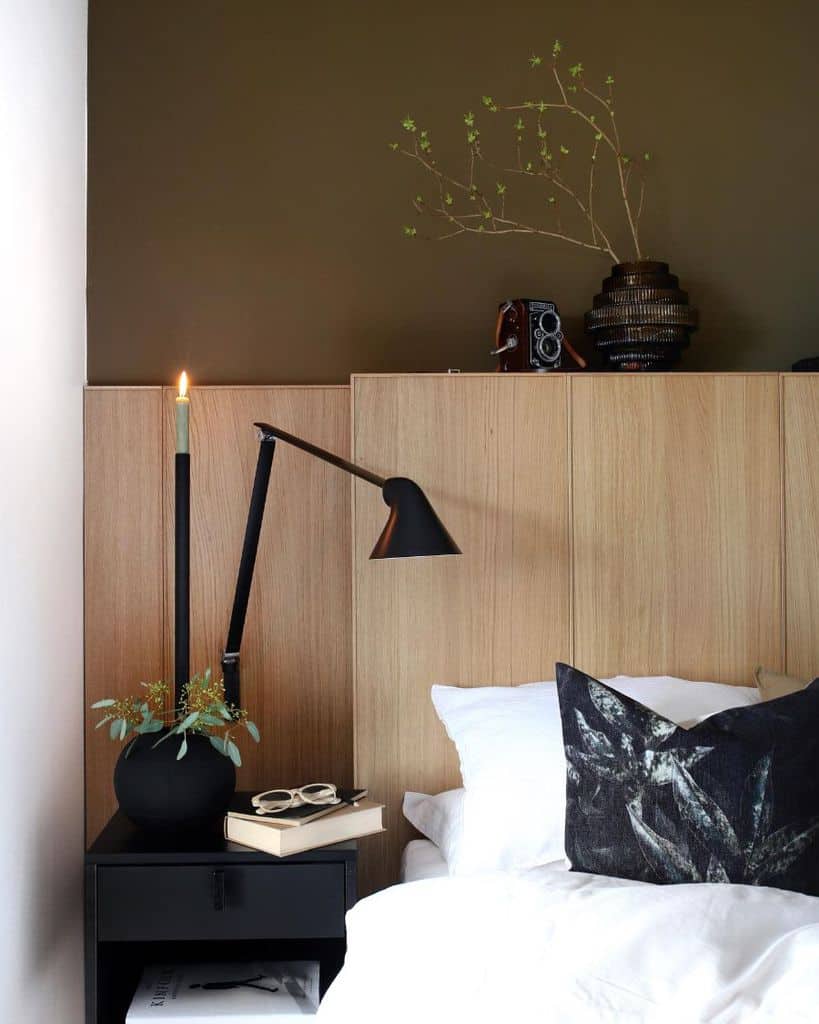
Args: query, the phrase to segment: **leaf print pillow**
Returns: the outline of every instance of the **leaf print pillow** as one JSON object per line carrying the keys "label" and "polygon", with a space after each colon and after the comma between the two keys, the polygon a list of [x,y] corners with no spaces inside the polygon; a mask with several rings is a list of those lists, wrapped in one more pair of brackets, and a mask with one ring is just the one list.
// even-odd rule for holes
{"label": "leaf print pillow", "polygon": [[661,883],[726,882],[773,886],[819,896],[819,678],[801,691],[764,703],[722,711],[689,728],[679,726],[597,680],[569,666],[557,664],[557,683],[567,767],[566,853],[573,870]]}

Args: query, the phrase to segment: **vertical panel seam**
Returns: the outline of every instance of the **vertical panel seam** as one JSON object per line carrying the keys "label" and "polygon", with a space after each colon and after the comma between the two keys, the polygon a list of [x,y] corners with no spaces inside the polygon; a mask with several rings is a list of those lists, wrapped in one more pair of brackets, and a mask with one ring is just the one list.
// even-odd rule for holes
{"label": "vertical panel seam", "polygon": [[787,480],[785,397],[785,375],[780,373],[778,390],[779,402],[779,441],[780,463],[780,625],[780,671],[788,672],[788,613],[787,590],[788,583],[787,570]]}
{"label": "vertical panel seam", "polygon": [[[359,717],[358,700],[358,664],[357,647],[358,634],[357,611],[357,570],[356,547],[356,496],[357,492],[356,479],[351,477],[350,553],[351,565],[351,639],[352,679],[353,757],[352,771],[353,785],[358,785],[359,755],[358,721]],[[354,463],[357,459],[356,444],[356,436],[355,397],[357,385],[356,377],[352,374],[349,379],[350,449],[350,458]]]}
{"label": "vertical panel seam", "polygon": [[569,656],[572,666],[576,660],[576,649],[575,626],[576,621],[575,594],[574,491],[573,412],[573,379],[567,375],[565,396],[566,410],[567,474],[567,539],[569,622]]}

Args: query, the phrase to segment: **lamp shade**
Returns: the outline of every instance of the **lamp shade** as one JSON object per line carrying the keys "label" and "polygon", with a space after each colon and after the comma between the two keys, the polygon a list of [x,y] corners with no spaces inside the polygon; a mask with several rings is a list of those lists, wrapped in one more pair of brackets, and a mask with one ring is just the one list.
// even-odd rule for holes
{"label": "lamp shade", "polygon": [[371,559],[461,554],[460,550],[444,526],[421,488],[409,478],[396,477],[386,479],[382,489],[383,499],[390,509],[389,518],[371,554]]}

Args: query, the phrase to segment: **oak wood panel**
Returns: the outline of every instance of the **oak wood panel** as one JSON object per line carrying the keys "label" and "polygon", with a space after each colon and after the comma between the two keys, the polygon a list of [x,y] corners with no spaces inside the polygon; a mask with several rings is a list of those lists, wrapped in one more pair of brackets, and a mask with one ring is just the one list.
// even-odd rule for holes
{"label": "oak wood panel", "polygon": [[[242,765],[237,774],[238,788],[260,789],[322,781],[351,785],[353,760],[350,515],[350,476],[279,441],[275,453],[241,654],[241,702],[263,733],[259,746],[242,736]],[[350,446],[350,401],[347,387],[202,388],[195,388],[191,400],[191,672],[218,665],[225,642],[258,450],[254,421],[267,421],[346,457]],[[164,390],[165,450],[165,664],[172,668],[174,487],[173,464],[174,389]]]}
{"label": "oak wood panel", "polygon": [[748,685],[754,665],[782,666],[782,568],[779,376],[689,374],[612,378],[576,377],[572,380],[573,554],[575,664],[597,676],[666,674]]}
{"label": "oak wood panel", "polygon": [[430,702],[430,686],[437,682],[465,685],[506,684],[553,677],[555,660],[570,657],[568,502],[567,386],[565,377],[457,376],[353,377],[354,459],[384,475],[409,475],[421,485],[464,553],[459,557],[370,562],[368,556],[387,516],[378,490],[358,480],[354,485],[354,617],[356,692],[356,779],[386,804],[386,834],[368,841],[361,850],[364,892],[396,879],[399,854],[411,831],[399,812],[405,789],[434,792],[459,783],[458,761]]}
{"label": "oak wood panel", "polygon": [[[277,445],[242,654],[242,698],[263,733],[259,748],[247,738],[242,744],[244,762],[238,784],[252,789],[318,780],[351,783],[353,754],[351,636],[350,478],[344,473],[282,443]],[[86,698],[133,693],[142,679],[172,678],[174,393],[171,389],[89,389],[86,394]],[[225,638],[258,449],[254,420],[266,419],[345,456],[350,450],[349,388],[343,387],[195,388],[191,401],[192,495],[191,555],[192,669],[217,668]],[[110,778],[120,747],[93,730],[93,714],[88,725],[86,783],[89,840],[116,807]]]}
{"label": "oak wood panel", "polygon": [[819,457],[819,376],[812,374],[797,374],[783,377],[783,403],[785,491],[786,579],[787,605],[786,638],[787,672],[805,679],[812,679],[819,674]]}
{"label": "oak wood panel", "polygon": [[[162,396],[160,388],[140,389],[93,389],[85,392],[85,509],[84,532],[85,558],[85,707],[99,699],[133,693],[141,680],[163,676],[163,643]],[[116,808],[112,782],[113,768],[121,747],[93,728],[98,717],[92,713],[86,715],[85,771],[86,775],[86,840],[93,840]]]}

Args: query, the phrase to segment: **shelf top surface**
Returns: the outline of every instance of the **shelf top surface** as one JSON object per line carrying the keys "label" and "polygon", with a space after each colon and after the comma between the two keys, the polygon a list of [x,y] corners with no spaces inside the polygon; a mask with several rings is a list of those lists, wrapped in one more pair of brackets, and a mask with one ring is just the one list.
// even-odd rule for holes
{"label": "shelf top surface", "polygon": [[322,863],[354,860],[357,852],[357,842],[353,840],[281,858],[228,842],[217,828],[211,832],[170,836],[153,834],[138,829],[118,810],[90,847],[85,856],[86,864],[156,864],[189,863]]}

